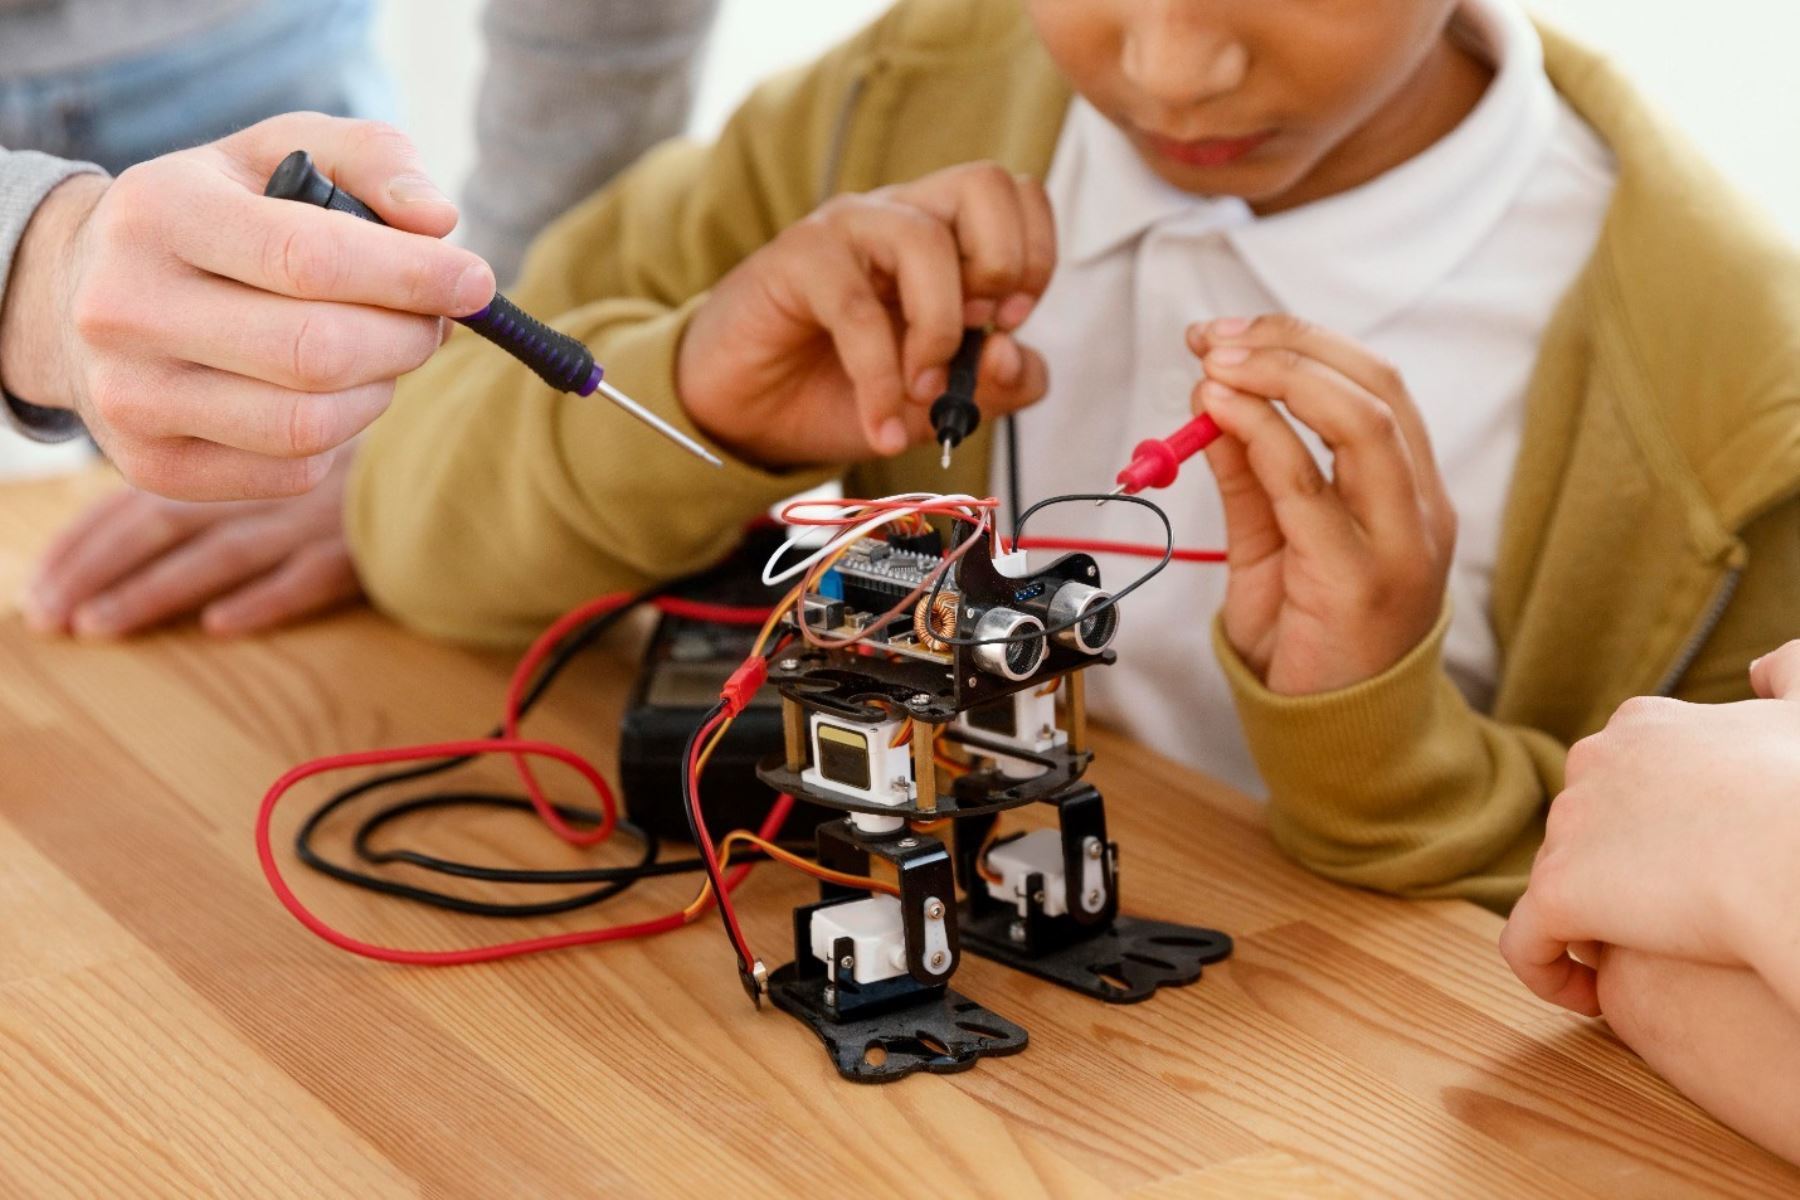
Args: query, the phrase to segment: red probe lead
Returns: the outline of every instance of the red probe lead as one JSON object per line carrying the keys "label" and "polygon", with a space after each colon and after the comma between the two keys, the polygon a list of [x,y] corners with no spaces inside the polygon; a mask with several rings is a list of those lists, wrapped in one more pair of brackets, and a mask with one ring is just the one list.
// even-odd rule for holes
{"label": "red probe lead", "polygon": [[1164,488],[1176,481],[1180,466],[1219,437],[1221,430],[1209,414],[1202,413],[1185,424],[1166,439],[1146,439],[1134,448],[1131,462],[1116,476],[1118,485],[1109,495],[1133,495],[1148,488]]}

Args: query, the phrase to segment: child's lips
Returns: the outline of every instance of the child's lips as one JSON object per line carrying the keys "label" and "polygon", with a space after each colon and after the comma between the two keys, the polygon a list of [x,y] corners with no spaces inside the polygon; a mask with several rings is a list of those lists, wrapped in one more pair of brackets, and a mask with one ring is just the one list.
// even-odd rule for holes
{"label": "child's lips", "polygon": [[1144,136],[1151,150],[1161,157],[1184,165],[1196,167],[1222,167],[1243,159],[1270,141],[1275,135],[1273,130],[1241,137],[1200,139],[1184,141],[1146,132]]}

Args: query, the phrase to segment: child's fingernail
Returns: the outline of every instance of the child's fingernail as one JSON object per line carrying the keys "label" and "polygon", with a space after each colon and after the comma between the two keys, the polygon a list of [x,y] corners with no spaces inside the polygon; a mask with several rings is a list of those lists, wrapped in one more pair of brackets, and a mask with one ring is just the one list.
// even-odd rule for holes
{"label": "child's fingernail", "polygon": [[992,364],[995,379],[1001,386],[1010,388],[1018,382],[1023,370],[1023,356],[1017,342],[1009,337],[997,340],[994,344]]}
{"label": "child's fingernail", "polygon": [[449,197],[431,180],[422,174],[411,173],[397,176],[389,182],[388,193],[391,199],[400,204],[419,203],[450,203]]}
{"label": "child's fingernail", "polygon": [[984,328],[994,321],[997,305],[992,299],[972,299],[965,301],[964,322],[967,328]]}
{"label": "child's fingernail", "polygon": [[877,449],[882,453],[888,455],[897,454],[906,448],[907,440],[906,428],[904,422],[898,418],[889,418],[880,427],[877,439]]}
{"label": "child's fingernail", "polygon": [[1752,661],[1749,666],[1748,671],[1753,674],[1762,661],[1769,656],[1765,655]]}
{"label": "child's fingernail", "polygon": [[912,390],[914,398],[920,401],[935,400],[946,389],[948,380],[947,370],[942,367],[933,367],[920,372],[915,379]]}
{"label": "child's fingernail", "polygon": [[1028,294],[1018,293],[1008,298],[1002,305],[996,317],[996,322],[1000,328],[1007,330],[1016,329],[1028,319],[1035,307],[1036,299]]}
{"label": "child's fingernail", "polygon": [[1202,401],[1215,403],[1228,398],[1233,390],[1214,380],[1206,380],[1199,386],[1198,393]]}
{"label": "child's fingernail", "polygon": [[1240,336],[1249,330],[1252,321],[1242,318],[1232,317],[1215,320],[1205,327],[1206,332],[1214,336],[1228,338]]}
{"label": "child's fingernail", "polygon": [[1206,362],[1224,366],[1233,366],[1245,364],[1251,358],[1251,352],[1248,347],[1236,346],[1213,349],[1207,356]]}

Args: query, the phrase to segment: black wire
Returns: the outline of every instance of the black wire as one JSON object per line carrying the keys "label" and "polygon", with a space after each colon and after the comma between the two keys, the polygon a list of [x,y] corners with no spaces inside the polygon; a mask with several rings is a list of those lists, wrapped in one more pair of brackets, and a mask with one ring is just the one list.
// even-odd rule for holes
{"label": "black wire", "polygon": [[[697,847],[702,845],[699,802],[692,785],[694,774],[692,768],[700,736],[726,709],[722,698],[703,717],[686,741],[681,758],[681,780],[682,808],[692,840]],[[721,923],[739,961],[740,974],[748,976],[752,970],[753,963],[747,946],[741,942],[727,916],[726,906],[729,902],[723,879],[712,858],[703,856],[703,863],[714,894],[715,906],[720,916]]]}
{"label": "black wire", "polygon": [[[1139,496],[1103,494],[1070,494],[1046,498],[1033,504],[1017,517],[1014,524],[1014,545],[1019,544],[1026,522],[1040,510],[1056,505],[1084,501],[1125,502],[1148,509],[1158,517],[1165,531],[1165,547],[1161,559],[1125,587],[1093,606],[1066,621],[1037,630],[1006,636],[987,638],[962,638],[952,634],[934,633],[936,639],[947,644],[969,647],[1009,644],[1043,639],[1087,621],[1111,608],[1155,577],[1172,561],[1175,542],[1172,524],[1166,512],[1152,502]],[[949,573],[944,571],[937,579],[924,602],[924,610],[930,613]]]}
{"label": "black wire", "polygon": [[[659,847],[655,837],[623,821],[617,828],[644,842],[644,850],[636,866],[598,869],[618,872],[617,877],[595,877],[607,886],[582,896],[531,904],[491,903],[400,882],[334,862],[317,851],[312,842],[324,822],[350,802],[378,790],[443,774],[475,760],[475,754],[449,757],[376,775],[334,793],[301,824],[294,841],[296,856],[309,868],[353,886],[431,906],[472,915],[513,918],[568,911],[608,899],[643,878],[678,872],[656,870],[653,861]],[[582,625],[556,648],[522,698],[517,713],[522,717],[531,710],[570,662],[654,593],[645,593]],[[385,851],[371,858],[366,852],[369,832],[402,814],[430,806],[432,796],[402,801],[373,813],[358,830],[354,839],[359,852],[371,863],[402,861],[446,874],[462,874],[466,865],[408,851]],[[525,800],[485,793],[453,793],[448,797],[435,797],[472,806],[530,807]],[[559,805],[554,808],[564,819],[598,822],[598,813]],[[521,869],[506,883],[554,883]],[[504,726],[496,726],[486,735],[493,739],[503,735]],[[698,870],[702,862],[683,863],[681,870]]]}
{"label": "black wire", "polygon": [[1006,450],[1008,494],[1008,506],[1015,519],[1015,536],[1018,528],[1018,515],[1021,511],[1023,490],[1019,454],[1019,442],[1016,424],[1018,415],[1014,414],[1002,419]]}

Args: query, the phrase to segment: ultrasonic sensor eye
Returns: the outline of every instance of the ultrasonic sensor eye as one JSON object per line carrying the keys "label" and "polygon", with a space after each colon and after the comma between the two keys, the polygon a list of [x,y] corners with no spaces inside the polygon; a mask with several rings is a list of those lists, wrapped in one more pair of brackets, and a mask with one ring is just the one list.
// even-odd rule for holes
{"label": "ultrasonic sensor eye", "polygon": [[1076,582],[1063,583],[1053,596],[1047,610],[1049,626],[1058,630],[1050,635],[1061,645],[1089,654],[1100,653],[1113,639],[1118,631],[1119,617],[1110,593]]}
{"label": "ultrasonic sensor eye", "polygon": [[1015,682],[1029,678],[1041,667],[1048,654],[1048,644],[1043,634],[1045,625],[1035,617],[1009,608],[997,607],[986,611],[976,623],[974,634],[976,641],[986,643],[975,646],[973,655],[977,664],[984,670]]}

